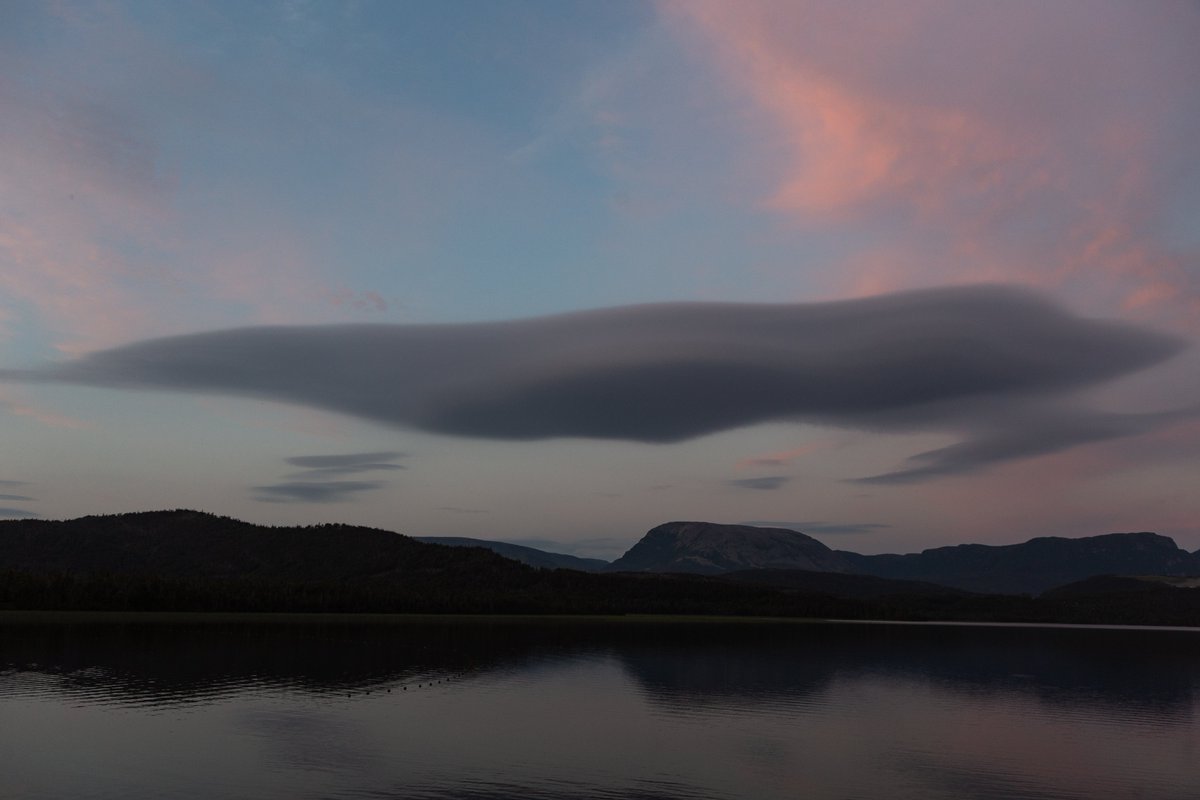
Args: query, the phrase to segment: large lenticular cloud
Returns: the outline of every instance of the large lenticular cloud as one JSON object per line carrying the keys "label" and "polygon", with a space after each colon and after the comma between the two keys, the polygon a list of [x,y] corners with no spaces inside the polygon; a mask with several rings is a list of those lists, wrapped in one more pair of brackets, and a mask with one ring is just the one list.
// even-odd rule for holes
{"label": "large lenticular cloud", "polygon": [[567,437],[671,442],[768,421],[802,421],[866,428],[952,430],[968,437],[962,445],[918,457],[920,464],[894,474],[897,481],[977,468],[981,465],[1146,430],[1162,415],[1116,417],[1087,410],[1074,401],[1080,390],[1158,363],[1182,348],[1178,340],[1135,326],[1076,317],[1033,293],[1004,287],[987,286],[902,293],[868,299],[797,305],[676,304],[624,307],[509,322],[433,326],[361,325],[242,328],[147,340],[39,369],[0,371],[0,378],[112,387],[235,394],[313,406],[382,423],[459,436],[521,440]]}

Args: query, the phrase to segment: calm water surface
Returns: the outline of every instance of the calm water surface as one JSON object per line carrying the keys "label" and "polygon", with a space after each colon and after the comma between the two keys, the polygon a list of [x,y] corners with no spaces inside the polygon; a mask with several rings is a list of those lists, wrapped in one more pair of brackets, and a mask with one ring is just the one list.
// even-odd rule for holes
{"label": "calm water surface", "polygon": [[977,798],[1139,798],[1197,800],[1200,791],[1200,631],[832,624],[456,623],[16,623],[0,621],[0,797],[5,798],[578,798],[878,798],[922,800]]}

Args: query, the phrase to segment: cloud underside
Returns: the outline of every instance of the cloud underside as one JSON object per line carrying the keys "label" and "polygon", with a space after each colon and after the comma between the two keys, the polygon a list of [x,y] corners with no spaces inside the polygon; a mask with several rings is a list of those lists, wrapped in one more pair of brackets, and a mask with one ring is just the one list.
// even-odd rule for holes
{"label": "cloud underside", "polygon": [[[634,306],[507,322],[432,326],[364,325],[241,328],[142,341],[39,369],[0,371],[0,379],[61,382],[118,388],[226,393],[308,405],[390,425],[452,435],[517,440],[574,437],[666,443],[768,421],[795,421],[875,430],[952,432],[963,436],[961,445],[921,455],[890,480],[915,480],[1135,432],[1161,424],[1161,415],[1104,415],[1082,406],[1081,391],[1163,361],[1184,347],[1181,341],[1132,325],[1076,317],[1036,294],[1006,286],[941,288],[829,303],[784,305],[680,304]],[[1072,420],[1066,436],[1029,435],[1030,425],[1051,428],[1047,420]],[[295,465],[352,472],[358,463],[387,463],[378,453],[368,462]],[[867,480],[888,483],[887,474]]]}

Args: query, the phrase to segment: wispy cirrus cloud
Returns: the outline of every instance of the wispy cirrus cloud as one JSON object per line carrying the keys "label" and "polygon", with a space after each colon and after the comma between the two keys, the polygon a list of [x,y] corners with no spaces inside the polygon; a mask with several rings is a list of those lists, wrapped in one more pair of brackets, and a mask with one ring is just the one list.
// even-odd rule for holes
{"label": "wispy cirrus cloud", "polygon": [[[324,212],[316,225],[295,197],[323,198],[330,190],[318,180],[304,193],[278,187],[313,177],[299,165],[326,163],[332,154],[314,140],[351,143],[336,171],[363,189],[363,207],[389,207],[389,229],[427,197],[406,187],[436,183],[407,176],[396,152],[415,153],[416,146],[395,148],[396,139],[412,128],[416,115],[405,109],[383,114],[376,98],[325,78],[325,65],[314,67],[302,46],[270,37],[240,39],[233,20],[214,8],[149,20],[128,3],[94,5],[78,13],[53,5],[27,4],[18,30],[0,57],[0,261],[0,342],[29,339],[71,355],[133,338],[238,321],[333,320],[387,312],[395,303],[382,291],[361,287],[343,270],[337,275],[315,256],[333,239]],[[431,149],[404,159],[440,174]],[[202,147],[190,137],[200,124],[206,131]],[[291,137],[294,125],[301,125],[312,136]],[[365,215],[348,212],[342,230]],[[375,126],[361,125],[366,110]]]}
{"label": "wispy cirrus cloud", "polygon": [[[46,381],[123,388],[225,393],[305,404],[392,425],[460,436],[520,440],[567,436],[669,443],[759,422],[792,421],[881,430],[950,432],[1006,461],[1154,428],[1165,416],[1123,417],[1123,424],[1090,408],[1082,399],[1086,390],[1159,363],[1184,349],[1181,340],[1131,325],[1079,317],[1026,290],[987,286],[918,291],[851,301],[789,305],[687,304],[625,307],[508,322],[431,326],[374,325],[247,328],[148,340],[39,369],[0,370],[0,380]],[[1073,419],[1072,436],[1030,438],[1025,432],[1040,420]],[[380,461],[379,454],[356,454],[359,461],[307,462],[342,470]],[[962,465],[977,468],[981,459],[971,458]]]}
{"label": "wispy cirrus cloud", "polygon": [[847,226],[872,244],[838,264],[831,291],[869,293],[930,284],[1005,279],[1067,290],[1096,308],[1150,318],[1192,331],[1200,329],[1200,245],[1180,225],[1200,212],[1194,144],[1200,134],[1200,99],[1193,86],[1200,69],[1200,10],[1193,4],[1140,5],[1099,1],[966,3],[950,0],[884,4],[785,0],[736,3],[702,0],[665,5],[681,32],[708,47],[727,76],[753,101],[752,121],[764,132],[757,142],[776,166],[777,183],[767,190],[769,207],[803,222]]}

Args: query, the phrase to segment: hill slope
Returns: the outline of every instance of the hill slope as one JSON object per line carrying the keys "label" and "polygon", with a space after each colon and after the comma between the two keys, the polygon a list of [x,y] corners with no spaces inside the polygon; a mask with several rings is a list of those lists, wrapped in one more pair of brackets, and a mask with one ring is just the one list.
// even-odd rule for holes
{"label": "hill slope", "polygon": [[590,572],[602,571],[608,567],[609,563],[600,559],[582,558],[570,555],[550,552],[530,547],[504,542],[463,537],[423,537],[412,537],[417,541],[454,547],[482,547],[505,557],[534,567],[551,569],[562,568]]}

